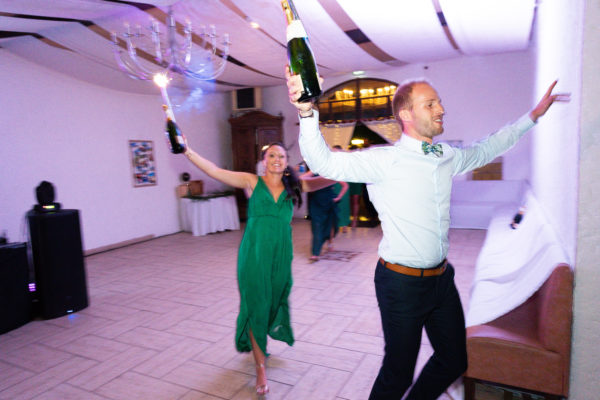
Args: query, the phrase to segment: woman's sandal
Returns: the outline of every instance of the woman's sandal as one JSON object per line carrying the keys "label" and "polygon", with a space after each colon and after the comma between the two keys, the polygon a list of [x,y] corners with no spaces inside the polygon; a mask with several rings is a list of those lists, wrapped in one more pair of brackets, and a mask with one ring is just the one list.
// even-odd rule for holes
{"label": "woman's sandal", "polygon": [[[257,382],[256,387],[256,391],[257,395],[262,396],[267,395],[265,394],[269,393],[269,388],[268,384],[258,384]],[[262,364],[258,364],[257,366],[256,364],[257,374],[257,381],[258,379],[258,374],[259,370],[263,370],[264,371],[266,365]],[[265,376],[266,376],[266,372],[264,372]]]}

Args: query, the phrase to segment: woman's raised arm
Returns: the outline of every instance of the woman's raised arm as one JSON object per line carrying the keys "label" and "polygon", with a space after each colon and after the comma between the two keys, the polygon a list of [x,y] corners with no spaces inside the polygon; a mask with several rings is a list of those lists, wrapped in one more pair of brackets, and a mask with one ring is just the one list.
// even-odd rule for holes
{"label": "woman's raised arm", "polygon": [[257,175],[251,173],[232,171],[218,167],[212,162],[201,156],[188,146],[184,154],[190,161],[210,177],[230,186],[243,189],[251,193],[255,186],[258,180]]}

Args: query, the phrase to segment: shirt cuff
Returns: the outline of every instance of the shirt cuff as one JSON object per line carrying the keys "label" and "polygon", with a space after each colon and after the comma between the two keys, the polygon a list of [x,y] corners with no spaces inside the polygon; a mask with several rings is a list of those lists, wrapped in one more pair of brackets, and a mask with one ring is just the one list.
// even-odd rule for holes
{"label": "shirt cuff", "polygon": [[306,136],[314,136],[318,135],[319,129],[319,114],[318,110],[313,110],[313,115],[309,117],[299,117],[300,132],[301,134],[310,133]]}
{"label": "shirt cuff", "polygon": [[530,116],[528,112],[521,117],[517,120],[516,124],[519,130],[523,130],[526,131],[530,129],[537,124],[533,121]]}

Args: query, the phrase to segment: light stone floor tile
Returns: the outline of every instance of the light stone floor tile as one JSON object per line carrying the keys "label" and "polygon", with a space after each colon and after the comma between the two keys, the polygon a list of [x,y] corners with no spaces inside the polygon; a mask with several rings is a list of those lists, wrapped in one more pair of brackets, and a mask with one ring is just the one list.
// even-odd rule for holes
{"label": "light stone floor tile", "polygon": [[296,336],[303,341],[327,345],[331,345],[337,342],[338,337],[344,332],[345,327],[351,323],[353,319],[349,317],[330,314],[325,314],[319,321],[314,324],[301,335]]}
{"label": "light stone floor tile", "polygon": [[0,392],[0,399],[5,400],[21,400],[28,399],[41,394],[81,373],[89,371],[90,368],[94,368],[97,362],[76,357],[72,357],[64,362],[52,367]]}
{"label": "light stone floor tile", "polygon": [[158,315],[152,319],[141,325],[142,326],[158,330],[166,330],[190,318],[194,315],[200,312],[204,308],[180,304],[167,313]]}
{"label": "light stone floor tile", "polygon": [[279,357],[287,358],[312,364],[320,365],[347,371],[353,370],[358,364],[364,355],[357,351],[342,349],[329,346],[300,341],[296,341],[293,347],[286,349]]}
{"label": "light stone floor tile", "polygon": [[[235,326],[239,304],[236,268],[237,251],[243,231],[230,231],[198,237],[182,232],[90,256],[85,258],[90,306],[75,314],[49,320],[38,319],[0,336],[0,399],[71,400],[167,399],[186,400],[229,400],[256,399],[254,362],[251,353],[238,353],[234,346]],[[290,311],[296,342],[294,346],[268,339],[267,375],[271,392],[266,399],[311,400],[329,399],[350,400],[366,399],[380,366],[383,352],[383,339],[373,280],[381,228],[361,228],[336,236],[334,250],[359,252],[348,261],[321,260],[315,263],[309,262],[311,235],[309,220],[293,220],[294,259],[292,264],[294,283],[290,298]],[[456,269],[456,284],[466,309],[476,258],[485,238],[485,230],[451,230],[449,259]],[[477,396],[483,400],[498,400],[503,396],[497,389],[477,385]],[[416,367],[417,374],[433,351],[424,335]],[[440,400],[457,400],[443,394]]]}
{"label": "light stone floor tile", "polygon": [[338,397],[350,400],[361,400],[368,399],[372,385],[379,371],[383,357],[381,356],[371,354],[367,354],[353,372],[351,376],[340,392],[338,393]]}
{"label": "light stone floor tile", "polygon": [[60,347],[63,350],[72,354],[99,361],[105,361],[129,348],[127,344],[93,335],[87,335],[70,342]]}
{"label": "light stone floor tile", "polygon": [[316,296],[314,298],[315,300],[324,301],[340,302],[341,300],[353,290],[354,284],[348,283],[344,283],[334,282],[329,285]]}
{"label": "light stone floor tile", "polygon": [[268,383],[270,391],[266,396],[258,396],[256,393],[256,389],[253,382],[249,383],[240,390],[231,400],[246,400],[250,399],[263,400],[280,400],[285,398],[290,391],[292,387],[288,385],[273,381],[269,380]]}
{"label": "light stone floor tile", "polygon": [[[190,390],[187,394],[180,398],[179,400],[220,400],[223,398],[220,398],[207,394],[193,390]],[[246,397],[249,398],[251,397]]]}
{"label": "light stone floor tile", "polygon": [[67,382],[80,388],[92,391],[133,368],[142,362],[152,357],[156,352],[152,350],[143,349],[135,347],[132,347],[127,350],[114,356],[107,360],[95,365],[83,372]]}
{"label": "light stone floor tile", "polygon": [[[46,345],[46,346],[58,348],[75,340],[93,333],[109,324],[112,324],[114,321],[96,317],[92,317],[76,314],[69,316],[75,319],[84,318],[84,323],[71,326],[67,326],[61,331],[52,335],[48,335],[48,336],[39,340],[39,343]],[[48,322],[53,324],[58,320],[52,320]]]}
{"label": "light stone floor tile", "polygon": [[219,397],[230,399],[240,390],[250,382],[255,380],[253,376],[226,369],[213,366],[192,361],[188,361],[165,376],[163,380]]}
{"label": "light stone floor tile", "polygon": [[363,311],[355,317],[353,321],[350,325],[346,327],[346,332],[353,332],[373,336],[378,336],[383,337],[383,333],[381,324],[381,320],[378,308],[374,310],[370,308],[368,309],[363,309]]}
{"label": "light stone floor tile", "polygon": [[357,351],[368,354],[380,355],[383,356],[384,352],[384,341],[382,337],[374,336],[351,332],[343,332],[332,345],[336,347]]}
{"label": "light stone floor tile", "polygon": [[92,393],[70,385],[66,384],[60,384],[32,399],[33,400],[104,400],[112,400],[111,398],[105,397],[98,394]]}
{"label": "light stone floor tile", "polygon": [[212,346],[210,342],[205,342],[190,338],[184,338],[172,346],[160,352],[151,358],[137,365],[133,370],[156,378],[161,378],[165,375],[189,360],[204,350]]}
{"label": "light stone floor tile", "polygon": [[311,324],[315,323],[320,320],[324,313],[315,311],[311,311],[300,308],[295,308],[292,302],[290,312],[292,320],[299,323],[306,324]]}
{"label": "light stone floor tile", "polygon": [[96,330],[94,334],[110,339],[114,339],[120,335],[135,328],[136,327],[148,321],[157,316],[157,314],[152,312],[144,311],[139,311],[125,319],[121,320],[108,324],[104,327]]}
{"label": "light stone floor tile", "polygon": [[143,375],[132,372],[127,372],[97,389],[96,392],[109,398],[117,400],[145,400],[154,398],[156,393],[160,393],[162,399],[177,400],[188,392],[188,388]]}
{"label": "light stone floor tile", "polygon": [[[227,314],[231,312],[237,312],[239,305],[239,299],[237,298],[234,300],[230,298],[225,297],[218,300],[211,305],[203,309],[191,317],[192,319],[205,322],[212,323],[218,323],[222,319],[223,315]],[[220,294],[222,295],[224,291],[219,290]]]}
{"label": "light stone floor tile", "polygon": [[231,328],[199,321],[189,320],[185,320],[168,329],[169,332],[211,342],[215,342],[223,338],[231,329]]}
{"label": "light stone floor tile", "polygon": [[196,355],[193,359],[195,361],[216,366],[223,367],[240,353],[236,352],[235,346],[234,331],[232,330],[228,335],[211,344]]}
{"label": "light stone floor tile", "polygon": [[5,354],[14,350],[22,348],[38,342],[43,339],[56,334],[63,334],[67,331],[63,328],[50,324],[45,321],[32,321],[7,334],[0,335],[0,355]]}
{"label": "light stone floor tile", "polygon": [[56,350],[39,344],[31,344],[33,345],[0,355],[0,359],[6,362],[30,371],[37,373],[42,372],[72,357],[70,354],[60,350]]}
{"label": "light stone floor tile", "polygon": [[283,399],[290,400],[307,399],[316,400],[327,400],[336,398],[336,394],[340,391],[351,376],[349,372],[317,365],[313,365],[303,377]]}
{"label": "light stone floor tile", "polygon": [[167,332],[164,332],[139,326],[114,338],[116,341],[129,344],[152,349],[160,351],[170,347],[183,340],[185,337]]}
{"label": "light stone floor tile", "polygon": [[15,366],[0,361],[0,375],[3,379],[0,379],[0,393],[5,389],[17,384],[30,378],[36,374],[34,373]]}

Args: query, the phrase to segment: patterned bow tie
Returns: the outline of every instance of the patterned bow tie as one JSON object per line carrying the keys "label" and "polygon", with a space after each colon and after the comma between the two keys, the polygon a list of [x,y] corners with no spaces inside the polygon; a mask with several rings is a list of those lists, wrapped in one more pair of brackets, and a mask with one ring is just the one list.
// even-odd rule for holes
{"label": "patterned bow tie", "polygon": [[438,143],[439,144],[430,144],[424,141],[422,143],[422,149],[425,155],[432,153],[438,157],[442,156],[443,154],[442,145]]}

